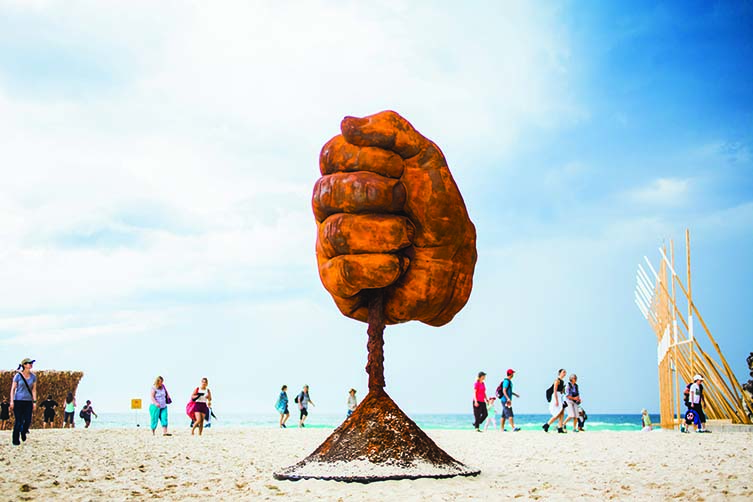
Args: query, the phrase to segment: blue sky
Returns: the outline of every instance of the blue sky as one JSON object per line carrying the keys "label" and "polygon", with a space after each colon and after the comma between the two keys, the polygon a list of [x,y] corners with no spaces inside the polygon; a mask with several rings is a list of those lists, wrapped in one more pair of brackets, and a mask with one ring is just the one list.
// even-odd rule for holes
{"label": "blue sky", "polygon": [[38,359],[38,368],[84,370],[79,396],[113,412],[125,409],[131,397],[144,397],[155,374],[162,374],[174,394],[186,396],[202,376],[209,376],[219,409],[270,412],[280,384],[296,389],[307,382],[321,411],[340,411],[352,386],[366,393],[364,326],[341,316],[319,283],[313,252],[315,226],[309,203],[321,145],[337,132],[341,117],[396,109],[443,149],[478,230],[479,258],[471,300],[450,325],[437,329],[414,323],[388,328],[386,348],[387,389],[408,412],[467,412],[475,373],[485,369],[494,387],[508,366],[518,370],[519,412],[546,413],[543,392],[560,366],[577,373],[589,412],[637,412],[643,407],[658,411],[655,337],[633,303],[634,269],[646,254],[656,263],[658,246],[674,238],[680,255],[685,227],[691,228],[695,301],[739,377],[743,380],[753,321],[753,85],[753,6],[703,2],[591,4],[515,2],[443,3],[426,2],[314,3],[294,7],[277,2],[174,5],[133,2],[104,6],[95,2],[0,1],[0,243],[0,358],[8,368],[27,355]]}

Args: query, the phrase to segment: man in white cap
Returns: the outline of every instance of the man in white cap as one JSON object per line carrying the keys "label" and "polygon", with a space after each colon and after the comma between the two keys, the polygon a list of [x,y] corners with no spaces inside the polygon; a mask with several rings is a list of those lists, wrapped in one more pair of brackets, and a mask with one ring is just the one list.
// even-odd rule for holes
{"label": "man in white cap", "polygon": [[703,387],[702,383],[704,380],[701,375],[696,374],[693,379],[694,381],[690,388],[690,397],[689,395],[690,408],[698,414],[700,425],[700,427],[697,432],[710,432],[706,430],[706,417],[703,411],[703,407],[705,400],[703,393]]}

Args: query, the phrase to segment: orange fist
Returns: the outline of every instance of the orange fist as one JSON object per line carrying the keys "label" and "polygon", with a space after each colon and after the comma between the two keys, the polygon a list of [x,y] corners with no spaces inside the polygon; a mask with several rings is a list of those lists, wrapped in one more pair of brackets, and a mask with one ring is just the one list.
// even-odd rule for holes
{"label": "orange fist", "polygon": [[364,118],[346,117],[341,124],[342,133],[325,144],[320,155],[321,178],[315,183],[312,204],[318,228],[316,253],[321,281],[343,314],[366,323],[368,314],[367,291],[384,287],[384,316],[388,324],[417,320],[433,326],[441,326],[449,322],[463,307],[469,298],[476,259],[476,232],[442,153],[436,145],[416,131],[410,123],[394,111],[386,111]]}

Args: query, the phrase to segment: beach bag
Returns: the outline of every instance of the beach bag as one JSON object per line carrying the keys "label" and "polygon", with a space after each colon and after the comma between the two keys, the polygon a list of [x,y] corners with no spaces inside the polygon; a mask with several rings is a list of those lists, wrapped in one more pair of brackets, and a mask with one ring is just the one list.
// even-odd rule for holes
{"label": "beach bag", "polygon": [[294,400],[294,401],[297,405],[300,401],[300,395],[296,395],[295,399]]}
{"label": "beach bag", "polygon": [[166,397],[166,401],[165,401],[168,405],[172,403],[172,400],[167,389],[166,388],[163,383],[163,388],[165,389]]}
{"label": "beach bag", "polygon": [[193,419],[194,421],[194,411],[196,404],[194,401],[189,401],[186,406],[186,413],[192,421]]}
{"label": "beach bag", "polygon": [[547,388],[546,393],[546,398],[547,402],[551,402],[553,394],[553,386],[551,386]]}
{"label": "beach bag", "polygon": [[194,394],[197,394],[195,398],[193,396],[191,399],[193,402],[197,401],[200,396],[198,396],[199,390],[199,388],[197,387],[194,392]]}

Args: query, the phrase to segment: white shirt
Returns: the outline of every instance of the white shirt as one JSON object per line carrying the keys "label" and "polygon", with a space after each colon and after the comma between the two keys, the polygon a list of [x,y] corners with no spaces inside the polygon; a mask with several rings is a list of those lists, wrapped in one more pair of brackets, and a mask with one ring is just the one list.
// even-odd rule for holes
{"label": "white shirt", "polygon": [[200,393],[204,393],[204,395],[198,397],[197,401],[195,402],[207,403],[208,401],[209,388],[208,387],[205,389],[201,389],[200,386],[198,392]]}
{"label": "white shirt", "polygon": [[698,383],[693,383],[690,388],[690,402],[693,404],[699,404],[701,399],[701,392],[700,387]]}

